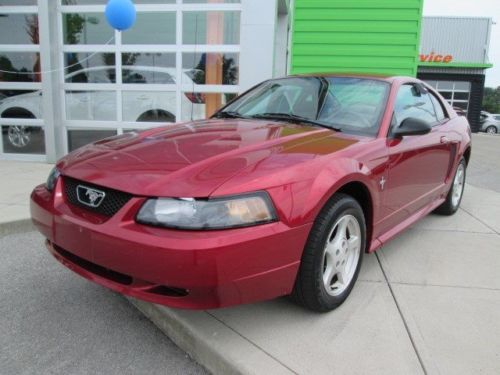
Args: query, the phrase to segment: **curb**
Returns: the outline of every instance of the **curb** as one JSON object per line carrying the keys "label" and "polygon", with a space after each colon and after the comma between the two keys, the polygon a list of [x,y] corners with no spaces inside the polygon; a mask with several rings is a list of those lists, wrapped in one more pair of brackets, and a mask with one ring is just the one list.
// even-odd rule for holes
{"label": "curb", "polygon": [[134,306],[173,341],[176,345],[186,352],[189,356],[213,374],[271,374],[275,375],[286,374],[293,374],[293,372],[250,341],[217,319],[207,311],[177,310],[127,297]]}
{"label": "curb", "polygon": [[9,222],[0,223],[0,238],[8,235],[21,233],[24,232],[34,231],[36,229],[32,223],[31,219],[23,219],[19,220]]}

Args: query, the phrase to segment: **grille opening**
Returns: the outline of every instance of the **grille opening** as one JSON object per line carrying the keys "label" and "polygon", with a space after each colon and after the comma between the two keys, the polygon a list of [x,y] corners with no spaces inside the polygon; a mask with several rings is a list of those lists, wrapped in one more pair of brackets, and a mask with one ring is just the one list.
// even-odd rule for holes
{"label": "grille opening", "polygon": [[[63,176],[63,188],[66,201],[72,205],[82,208],[89,211],[95,212],[106,217],[110,217],[116,214],[125,204],[129,202],[133,195],[124,192],[92,184],[65,176]],[[78,185],[80,185],[102,191],[106,194],[101,204],[97,207],[91,207],[84,204],[78,200],[77,189]]]}
{"label": "grille opening", "polygon": [[77,256],[65,250],[54,244],[53,245],[54,249],[62,256],[80,267],[92,273],[109,280],[123,285],[131,285],[133,281],[132,277],[103,267],[96,264],[88,261]]}
{"label": "grille opening", "polygon": [[147,291],[150,293],[158,294],[160,295],[172,297],[183,297],[188,295],[188,291],[184,289],[159,285]]}

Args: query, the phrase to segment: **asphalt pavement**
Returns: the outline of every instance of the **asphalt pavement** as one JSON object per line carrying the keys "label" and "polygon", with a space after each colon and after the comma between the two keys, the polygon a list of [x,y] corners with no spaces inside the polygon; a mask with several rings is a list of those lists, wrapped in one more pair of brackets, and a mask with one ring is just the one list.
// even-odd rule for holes
{"label": "asphalt pavement", "polygon": [[0,361],[0,375],[38,374],[206,374],[205,370],[193,361],[123,297],[100,286],[93,284],[69,271],[52,258],[43,246],[43,237],[34,231],[13,230],[18,233],[4,235],[0,240]]}

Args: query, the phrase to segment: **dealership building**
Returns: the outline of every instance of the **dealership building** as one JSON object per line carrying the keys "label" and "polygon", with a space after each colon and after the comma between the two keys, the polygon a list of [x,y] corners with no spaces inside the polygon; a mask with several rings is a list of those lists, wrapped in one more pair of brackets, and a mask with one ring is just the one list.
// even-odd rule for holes
{"label": "dealership building", "polygon": [[0,124],[2,132],[0,159],[31,160],[53,162],[67,152],[91,141],[117,134],[169,123],[205,118],[236,95],[263,80],[288,74],[319,72],[367,73],[417,76],[436,88],[452,105],[465,111],[474,130],[478,130],[485,72],[491,65],[488,60],[488,49],[492,20],[487,18],[422,17],[423,0],[134,0],[137,11],[137,21],[129,31],[117,32],[107,24],[104,14],[106,0],[0,0]]}

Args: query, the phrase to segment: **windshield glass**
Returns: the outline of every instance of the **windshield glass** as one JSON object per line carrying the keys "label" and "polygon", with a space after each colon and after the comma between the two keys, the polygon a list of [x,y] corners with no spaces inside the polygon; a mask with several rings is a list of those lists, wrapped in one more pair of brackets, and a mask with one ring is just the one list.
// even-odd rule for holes
{"label": "windshield glass", "polygon": [[299,122],[301,120],[316,125],[331,128],[343,132],[374,136],[378,133],[381,117],[385,108],[390,83],[373,79],[353,77],[291,77],[268,81],[258,86],[232,103],[214,116],[219,117],[235,117],[267,119]]}

